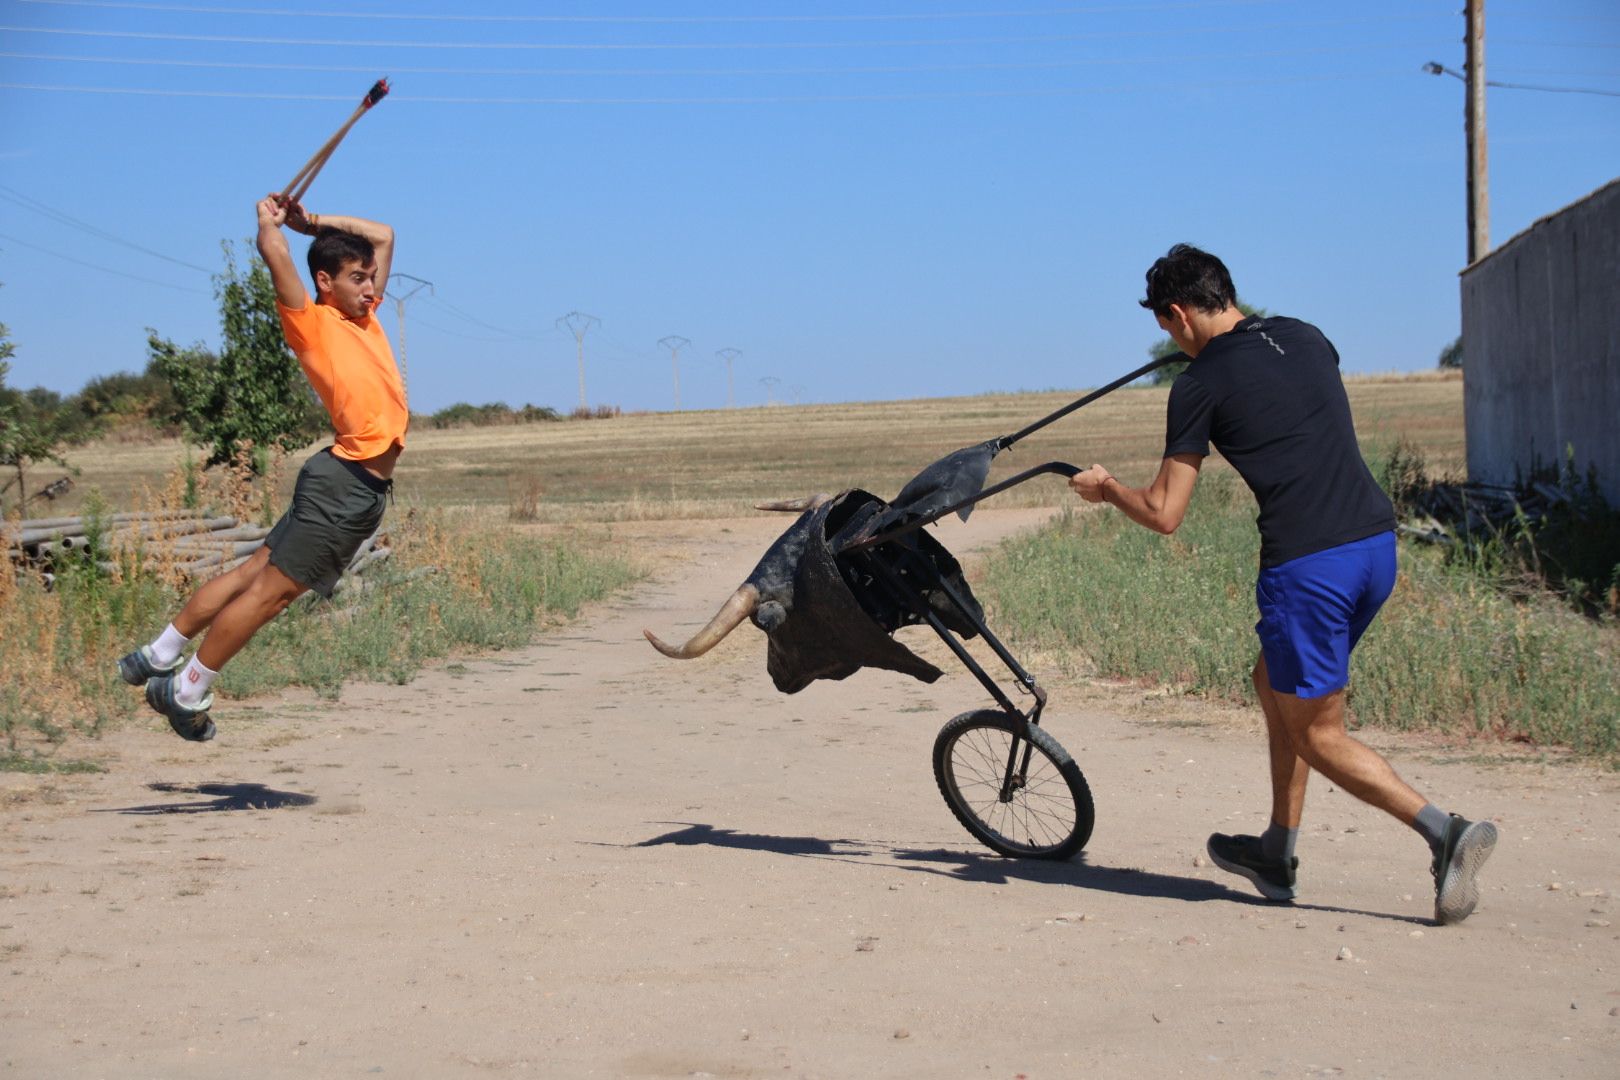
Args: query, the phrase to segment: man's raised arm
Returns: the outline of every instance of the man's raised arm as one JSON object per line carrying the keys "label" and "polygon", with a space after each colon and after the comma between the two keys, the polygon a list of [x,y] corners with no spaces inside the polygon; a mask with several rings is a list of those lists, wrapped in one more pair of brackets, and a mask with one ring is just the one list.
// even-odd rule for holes
{"label": "man's raised arm", "polygon": [[280,227],[288,221],[288,211],[274,194],[257,203],[258,224],[257,249],[269,272],[279,301],[288,309],[300,310],[307,304],[308,296],[290,252],[289,246]]}
{"label": "man's raised arm", "polygon": [[297,203],[288,206],[288,227],[312,237],[323,227],[332,227],[364,237],[372,243],[375,252],[376,270],[374,285],[377,296],[384,295],[394,249],[394,232],[391,226],[356,217],[331,214],[309,214]]}

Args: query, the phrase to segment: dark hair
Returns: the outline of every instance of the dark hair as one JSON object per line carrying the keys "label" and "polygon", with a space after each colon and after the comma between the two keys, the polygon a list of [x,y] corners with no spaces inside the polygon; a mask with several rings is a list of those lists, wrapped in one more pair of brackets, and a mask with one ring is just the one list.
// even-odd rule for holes
{"label": "dark hair", "polygon": [[1168,317],[1171,303],[1178,304],[1186,308],[1215,313],[1237,305],[1237,296],[1229,272],[1219,258],[1188,244],[1176,244],[1146,271],[1146,298],[1138,302],[1161,317]]}
{"label": "dark hair", "polygon": [[307,264],[318,294],[320,288],[315,280],[318,273],[323,271],[334,278],[346,263],[357,260],[362,266],[370,264],[375,258],[374,246],[370,240],[355,233],[333,227],[321,226],[307,252]]}

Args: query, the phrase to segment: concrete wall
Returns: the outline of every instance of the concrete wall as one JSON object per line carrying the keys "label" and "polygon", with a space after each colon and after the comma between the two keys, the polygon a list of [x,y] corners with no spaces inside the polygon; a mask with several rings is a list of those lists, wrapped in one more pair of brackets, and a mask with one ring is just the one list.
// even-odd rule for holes
{"label": "concrete wall", "polygon": [[1537,464],[1562,464],[1567,446],[1572,444],[1578,469],[1595,466],[1602,489],[1612,505],[1620,506],[1620,179],[1539,222],[1463,272],[1461,282],[1467,463],[1470,480],[1508,484]]}

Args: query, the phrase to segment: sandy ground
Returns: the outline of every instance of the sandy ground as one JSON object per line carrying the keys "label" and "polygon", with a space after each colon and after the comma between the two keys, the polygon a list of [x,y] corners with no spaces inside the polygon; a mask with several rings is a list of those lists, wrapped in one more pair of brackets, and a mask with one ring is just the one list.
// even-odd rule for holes
{"label": "sandy ground", "polygon": [[[527,649],[440,667],[405,687],[354,686],[334,705],[296,693],[217,709],[219,739],[193,747],[154,722],[106,738],[104,775],[0,778],[0,1075],[27,1077],[451,1077],[523,1072],[547,1077],[1620,1076],[1620,779],[1573,766],[1482,761],[1413,742],[1379,741],[1406,776],[1442,806],[1497,820],[1502,836],[1477,914],[1460,928],[1434,927],[1427,852],[1410,832],[1317,780],[1301,844],[1302,898],[1291,906],[1266,905],[1202,861],[1205,834],[1263,826],[1267,783],[1258,733],[1195,703],[1144,710],[1130,691],[1054,681],[1046,725],[1080,761],[1097,799],[1097,831],[1081,857],[1062,864],[1006,861],[977,845],[949,814],[934,785],[928,755],[939,725],[987,696],[923,631],[904,632],[948,670],[932,687],[880,671],[781,697],[763,672],[763,636],[746,626],[710,658],[683,664],[660,658],[639,637],[643,625],[676,636],[699,624],[746,572],[783,520],[711,522],[659,546],[656,578]],[[1034,519],[1035,511],[984,511],[943,537],[963,555]],[[625,543],[648,544],[656,529],[617,526]]]}

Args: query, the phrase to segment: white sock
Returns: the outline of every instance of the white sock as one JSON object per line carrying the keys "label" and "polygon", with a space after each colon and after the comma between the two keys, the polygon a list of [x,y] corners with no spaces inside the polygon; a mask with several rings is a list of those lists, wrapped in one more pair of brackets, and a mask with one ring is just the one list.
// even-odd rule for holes
{"label": "white sock", "polygon": [[171,623],[148,647],[151,653],[151,659],[160,667],[166,667],[173,664],[178,659],[190,639],[181,635]]}
{"label": "white sock", "polygon": [[178,677],[175,694],[176,700],[189,708],[198,708],[208,695],[210,686],[218,673],[201,664],[194,655]]}

